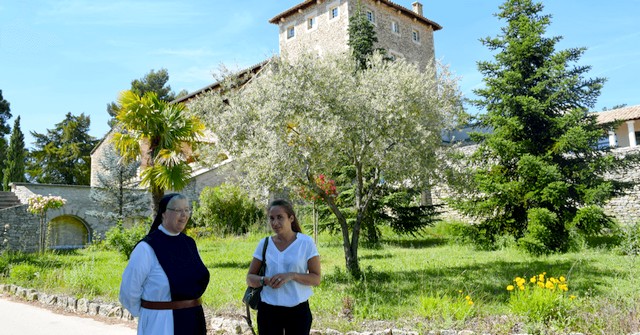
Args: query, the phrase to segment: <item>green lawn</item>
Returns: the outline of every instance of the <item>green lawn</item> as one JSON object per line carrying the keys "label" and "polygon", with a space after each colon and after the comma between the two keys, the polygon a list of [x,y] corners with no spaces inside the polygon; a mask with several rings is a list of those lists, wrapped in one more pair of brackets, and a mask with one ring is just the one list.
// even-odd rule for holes
{"label": "green lawn", "polygon": [[[478,251],[469,246],[451,244],[435,234],[420,238],[401,238],[390,235],[376,248],[360,247],[359,257],[364,279],[356,282],[347,275],[341,242],[338,236],[321,235],[318,245],[323,270],[322,281],[310,301],[315,318],[313,328],[318,329],[333,328],[342,331],[365,330],[375,323],[379,327],[405,327],[422,332],[440,329],[470,329],[480,333],[507,334],[520,332],[558,334],[572,331],[590,334],[623,334],[640,330],[640,304],[638,259],[633,256],[621,256],[605,249],[587,249],[582,252],[535,258],[510,248],[497,251]],[[6,253],[0,257],[1,282],[57,293],[116,301],[121,273],[126,264],[124,257],[114,251],[80,250],[67,253],[49,253],[43,256]],[[261,235],[198,240],[198,245],[204,260],[211,272],[211,281],[204,298],[206,307],[218,314],[242,314],[245,310],[240,300],[245,288],[245,275],[254,249]],[[569,290],[563,294],[527,297],[519,308],[505,288],[519,276],[528,279],[544,272],[547,277],[566,277]],[[531,314],[537,309],[543,310],[542,314]]]}

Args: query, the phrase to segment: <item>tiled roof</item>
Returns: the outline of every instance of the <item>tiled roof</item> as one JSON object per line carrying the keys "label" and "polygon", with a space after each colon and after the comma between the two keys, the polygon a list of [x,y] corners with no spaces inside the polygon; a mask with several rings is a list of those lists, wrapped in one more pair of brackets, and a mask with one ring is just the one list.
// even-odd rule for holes
{"label": "tiled roof", "polygon": [[629,106],[616,109],[599,112],[595,113],[598,119],[598,123],[601,124],[613,122],[617,120],[625,121],[630,120],[640,119],[640,104],[635,106]]}
{"label": "tiled roof", "polygon": [[[171,101],[171,103],[184,103],[201,94],[202,93],[218,89],[221,83],[219,80],[214,83],[197,90],[186,95]],[[250,67],[240,71],[235,74],[239,77],[249,73],[256,74],[272,59],[270,58]]]}
{"label": "tiled roof", "polygon": [[[418,14],[411,10],[395,3],[391,1],[385,0],[375,0],[376,2],[384,4],[397,10],[410,17],[410,18],[414,18],[428,25],[432,26],[434,31],[442,29],[442,26],[435,22],[430,20],[423,16]],[[269,22],[274,24],[278,24],[280,20],[294,14],[299,10],[303,10],[318,3],[318,0],[307,0],[279,14],[272,18]]]}

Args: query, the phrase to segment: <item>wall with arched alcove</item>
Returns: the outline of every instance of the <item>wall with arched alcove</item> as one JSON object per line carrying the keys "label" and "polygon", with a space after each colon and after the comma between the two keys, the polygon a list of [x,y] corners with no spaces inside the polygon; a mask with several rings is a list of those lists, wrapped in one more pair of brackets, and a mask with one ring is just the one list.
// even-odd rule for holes
{"label": "wall with arched alcove", "polygon": [[48,225],[49,229],[48,234],[48,246],[52,249],[69,249],[82,248],[91,242],[91,232],[87,224],[79,217],[71,215],[62,215],[56,217],[49,221]]}

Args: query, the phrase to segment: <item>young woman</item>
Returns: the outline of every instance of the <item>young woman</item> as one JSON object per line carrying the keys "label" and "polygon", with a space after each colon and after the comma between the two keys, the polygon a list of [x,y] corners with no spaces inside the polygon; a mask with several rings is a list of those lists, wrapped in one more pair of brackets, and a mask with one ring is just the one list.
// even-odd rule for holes
{"label": "young woman", "polygon": [[180,194],[170,194],[164,196],[160,202],[158,211],[149,233],[133,250],[128,264],[123,273],[119,297],[120,302],[134,317],[138,317],[138,334],[167,335],[181,334],[188,335],[206,335],[206,324],[200,297],[205,291],[209,281],[209,272],[202,261],[193,239],[183,234],[191,212],[187,198]]}
{"label": "young woman", "polygon": [[264,239],[256,247],[246,280],[248,285],[252,287],[263,286],[257,317],[259,335],[284,334],[309,334],[311,329],[312,317],[308,301],[313,292],[311,286],[316,286],[320,284],[321,278],[320,258],[316,247],[311,237],[302,234],[298,220],[291,203],[285,200],[275,200],[268,206],[268,218],[272,229],[275,235],[271,236],[266,251],[266,269],[265,276],[256,275],[263,261],[262,254]]}

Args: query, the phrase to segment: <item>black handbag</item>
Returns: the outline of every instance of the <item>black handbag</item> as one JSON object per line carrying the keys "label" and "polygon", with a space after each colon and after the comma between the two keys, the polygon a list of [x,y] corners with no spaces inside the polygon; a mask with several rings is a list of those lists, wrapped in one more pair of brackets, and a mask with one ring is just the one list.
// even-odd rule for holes
{"label": "black handbag", "polygon": [[[262,286],[258,287],[247,287],[243,297],[243,301],[246,305],[252,309],[256,310],[260,301],[260,294],[262,290]],[[259,276],[264,276],[266,269],[266,251],[268,243],[268,237],[265,237],[264,244],[262,254],[262,263],[258,273]]]}

